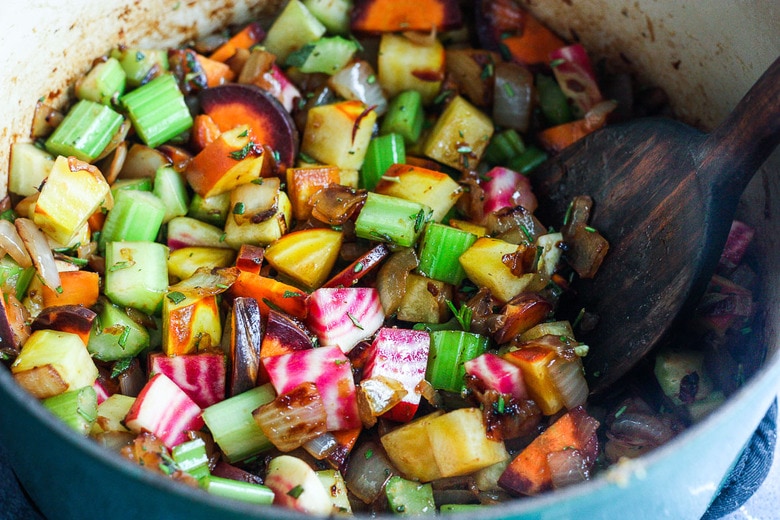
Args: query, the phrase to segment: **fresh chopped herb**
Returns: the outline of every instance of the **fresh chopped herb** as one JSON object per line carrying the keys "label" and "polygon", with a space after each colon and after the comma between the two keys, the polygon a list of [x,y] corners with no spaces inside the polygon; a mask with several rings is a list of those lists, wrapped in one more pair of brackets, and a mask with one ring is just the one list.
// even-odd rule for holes
{"label": "fresh chopped herb", "polygon": [[167,297],[171,302],[175,304],[179,304],[180,303],[186,299],[186,296],[182,293],[177,291],[173,291],[169,293],[168,292]]}
{"label": "fresh chopped herb", "polygon": [[585,230],[591,233],[595,233],[596,231],[596,229],[590,226],[585,226]]}
{"label": "fresh chopped herb", "polygon": [[262,178],[258,178],[256,179],[252,179],[254,180],[250,181],[252,184],[261,185],[263,185],[264,182]]}
{"label": "fresh chopped herb", "polygon": [[503,395],[500,395],[498,399],[495,404],[495,408],[497,412],[497,413],[502,414],[505,412],[505,400]]}
{"label": "fresh chopped herb", "polygon": [[279,163],[281,159],[280,152],[277,150],[273,150],[272,152],[272,156],[275,162],[278,163]]}
{"label": "fresh chopped herb", "polygon": [[465,304],[462,304],[459,310],[455,308],[455,306],[452,301],[446,300],[447,305],[460,325],[462,329],[466,332],[470,332],[470,327],[473,315],[473,309]]}
{"label": "fresh chopped herb", "polygon": [[246,130],[239,134],[238,135],[237,137],[247,137],[248,135],[248,127]]}
{"label": "fresh chopped herb", "polygon": [[452,93],[453,95],[453,91],[449,89],[445,89],[447,90],[444,90],[434,99],[433,104],[437,105],[443,103]]}
{"label": "fresh chopped herb", "polygon": [[563,64],[564,63],[566,63],[566,60],[562,58],[558,58],[558,59],[553,60],[550,62],[550,66],[551,68],[555,68]]}
{"label": "fresh chopped herb", "polygon": [[421,209],[416,215],[414,218],[415,219],[414,230],[415,233],[419,232],[422,228],[423,225],[425,221],[425,213],[423,209]]}
{"label": "fresh chopped herb", "polygon": [[311,164],[316,163],[316,160],[307,154],[303,152],[299,152],[299,154],[298,155],[301,161],[307,163]]}
{"label": "fresh chopped herb", "polygon": [[62,294],[63,292],[63,288],[60,284],[55,290],[56,293],[58,294]]}
{"label": "fresh chopped herb", "polygon": [[617,418],[618,418],[626,411],[627,407],[625,404],[624,406],[623,406],[615,412],[614,417]]}
{"label": "fresh chopped herb", "polygon": [[368,76],[367,81],[368,84],[372,84],[376,83],[377,78],[376,77],[374,74]]}
{"label": "fresh chopped herb", "polygon": [[225,284],[219,283],[215,285],[218,289],[222,289],[225,290],[229,288],[229,286]]}
{"label": "fresh chopped herb", "polygon": [[303,294],[294,291],[290,291],[288,290],[283,293],[283,298],[290,298],[301,297],[302,295]]}
{"label": "fresh chopped herb", "polygon": [[233,214],[237,215],[241,215],[244,214],[245,210],[245,206],[243,202],[238,202],[234,205],[233,210]]}
{"label": "fresh chopped herb", "polygon": [[534,241],[534,237],[528,229],[525,224],[520,224],[520,231],[522,231],[525,236],[525,237],[529,242],[533,242]]}
{"label": "fresh chopped herb", "polygon": [[86,259],[79,258],[68,256],[61,256],[63,257],[59,257],[64,261],[67,262],[79,267],[84,267],[88,265],[88,260]]}
{"label": "fresh chopped herb", "polygon": [[353,270],[353,272],[357,273],[361,272],[364,268],[364,264],[361,262],[357,262],[354,267]]}
{"label": "fresh chopped herb", "polygon": [[223,233],[220,235],[219,242],[224,242],[226,240],[227,236],[227,234],[225,233]]}
{"label": "fresh chopped herb", "polygon": [[122,261],[114,263],[112,266],[110,266],[108,271],[113,272],[131,267],[136,262],[130,261]]}
{"label": "fresh chopped herb", "polygon": [[297,485],[287,492],[287,495],[295,499],[299,498],[304,491],[304,489],[301,485]]}
{"label": "fresh chopped herb", "polygon": [[572,324],[572,328],[575,328],[580,323],[583,318],[585,314],[585,309],[581,308],[573,323]]}
{"label": "fresh chopped herb", "polygon": [[365,457],[366,459],[370,459],[373,455],[373,450],[369,449],[365,452]]}
{"label": "fresh chopped herb", "polygon": [[118,341],[119,346],[123,348],[126,346],[131,330],[129,326],[123,326],[123,330],[122,333],[119,338]]}
{"label": "fresh chopped herb", "polygon": [[752,328],[749,326],[747,326],[740,329],[740,333],[743,335],[747,335],[751,333],[752,332]]}
{"label": "fresh chopped herb", "polygon": [[499,44],[499,52],[504,61],[511,61],[512,57],[511,52],[508,47],[507,45],[502,42],[500,43]]}
{"label": "fresh chopped herb", "polygon": [[271,309],[272,309],[278,312],[284,312],[280,307],[267,298],[263,298],[262,301],[265,304]]}
{"label": "fresh chopped herb", "polygon": [[461,154],[469,154],[473,152],[473,149],[468,145],[461,145],[457,147],[457,152]]}
{"label": "fresh chopped herb", "polygon": [[570,221],[573,210],[573,202],[572,200],[567,208],[563,221],[563,226],[564,226],[568,225],[569,221]]}
{"label": "fresh chopped herb", "polygon": [[482,71],[480,76],[482,80],[487,80],[494,75],[494,67],[493,63],[489,63],[487,64],[486,64]]}
{"label": "fresh chopped herb", "polygon": [[0,219],[8,220],[8,221],[12,222],[16,219],[16,214],[13,209],[8,209],[0,213]]}
{"label": "fresh chopped herb", "polygon": [[352,315],[351,313],[347,312],[347,317],[350,319],[354,326],[361,330],[364,330],[364,328],[357,319],[357,318]]}
{"label": "fresh chopped herb", "polygon": [[504,83],[503,87],[506,95],[511,98],[515,96],[516,93],[515,93],[514,89],[510,83]]}
{"label": "fresh chopped herb", "polygon": [[254,141],[250,140],[245,146],[238,150],[232,152],[228,155],[233,159],[239,161],[244,159],[251,153],[255,150],[255,145]]}
{"label": "fresh chopped herb", "polygon": [[112,368],[111,377],[112,379],[117,377],[126,371],[131,365],[135,357],[127,357],[118,359],[114,364]]}

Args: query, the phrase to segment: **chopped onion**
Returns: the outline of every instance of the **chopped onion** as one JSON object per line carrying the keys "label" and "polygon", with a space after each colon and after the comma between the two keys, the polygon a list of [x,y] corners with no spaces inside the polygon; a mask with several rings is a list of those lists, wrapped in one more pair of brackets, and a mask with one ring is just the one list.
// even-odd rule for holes
{"label": "chopped onion", "polygon": [[495,78],[493,112],[493,118],[496,125],[515,129],[521,132],[527,132],[533,110],[533,101],[535,93],[532,73],[520,64],[508,62],[503,62],[495,65]]}
{"label": "chopped onion", "polygon": [[376,77],[374,70],[368,62],[360,60],[348,65],[329,78],[328,84],[337,94],[346,99],[353,100],[358,100],[369,106],[373,106],[377,115],[381,116],[386,112],[388,103],[387,99]]}
{"label": "chopped onion", "polygon": [[398,473],[397,469],[390,462],[380,444],[373,441],[368,441],[356,447],[351,456],[344,476],[347,487],[351,493],[367,504],[374,502],[383,493],[385,484],[390,477]]}
{"label": "chopped onion", "polygon": [[259,407],[252,412],[252,416],[268,439],[281,451],[288,452],[300,447],[305,443],[321,435],[326,432],[326,412],[325,405],[315,384],[308,382],[300,385],[288,392],[278,396],[272,401]]}
{"label": "chopped onion", "polygon": [[120,373],[117,377],[119,384],[121,394],[133,397],[138,396],[140,392],[146,384],[147,380],[146,374],[140,365],[138,358],[133,358],[128,367]]}
{"label": "chopped onion", "polygon": [[382,376],[376,376],[376,377],[363,379],[360,384],[357,390],[357,398],[359,411],[364,427],[369,428],[373,426],[376,422],[376,418],[389,410],[394,406],[403,400],[407,393],[402,383],[394,379]]}
{"label": "chopped onion", "polygon": [[55,260],[47,239],[43,232],[38,228],[32,220],[25,218],[17,218],[14,223],[21,238],[44,285],[55,291],[61,288],[61,283]]}
{"label": "chopped onion", "polygon": [[110,184],[114,183],[123,167],[127,156],[128,145],[127,141],[120,142],[112,153],[107,156],[104,160],[99,163],[99,168],[104,175],[106,181]]}
{"label": "chopped onion", "polygon": [[550,453],[546,456],[551,475],[553,487],[557,489],[587,480],[590,476],[589,464],[581,452],[575,449],[570,449]]}
{"label": "chopped onion", "polygon": [[4,219],[0,219],[0,246],[21,268],[26,268],[32,266],[32,261],[26,248],[14,225],[9,221]]}
{"label": "chopped onion", "polygon": [[406,281],[409,273],[418,266],[418,259],[413,248],[405,248],[390,256],[385,262],[377,274],[376,287],[379,292],[382,306],[386,315],[390,315],[396,312],[406,291]]}
{"label": "chopped onion", "polygon": [[331,226],[336,225],[343,225],[346,221],[350,219],[357,209],[362,206],[367,196],[367,191],[360,189],[358,190],[345,186],[333,184],[317,191],[310,199],[309,205],[312,209],[312,217]]}
{"label": "chopped onion", "polygon": [[566,408],[571,409],[577,406],[585,404],[589,391],[586,380],[583,374],[582,363],[578,357],[574,360],[568,360],[558,357],[552,364],[549,369],[550,376],[554,382],[556,388],[560,394]]}
{"label": "chopped onion", "polygon": [[326,432],[304,443],[303,447],[310,455],[319,460],[323,460],[338,449],[338,441],[332,433]]}

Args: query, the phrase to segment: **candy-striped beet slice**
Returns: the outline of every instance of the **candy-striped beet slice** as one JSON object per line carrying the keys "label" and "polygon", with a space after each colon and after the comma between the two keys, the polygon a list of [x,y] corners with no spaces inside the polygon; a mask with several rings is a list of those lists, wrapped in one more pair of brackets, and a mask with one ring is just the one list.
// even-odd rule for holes
{"label": "candy-striped beet slice", "polygon": [[372,336],[384,323],[384,314],[377,289],[362,287],[348,287],[344,288],[321,288],[313,292],[309,298],[308,316],[307,323],[318,338],[321,346],[338,346],[342,352],[347,353],[359,342]]}

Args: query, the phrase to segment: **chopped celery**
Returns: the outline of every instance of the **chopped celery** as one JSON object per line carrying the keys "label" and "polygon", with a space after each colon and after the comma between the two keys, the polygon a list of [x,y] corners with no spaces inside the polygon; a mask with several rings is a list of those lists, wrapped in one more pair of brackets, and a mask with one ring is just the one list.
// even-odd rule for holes
{"label": "chopped celery", "polygon": [[528,146],[523,153],[509,160],[506,164],[507,167],[522,174],[527,174],[547,160],[547,153],[535,146]]}
{"label": "chopped celery", "polygon": [[205,443],[200,437],[173,447],[172,452],[172,457],[176,463],[179,469],[189,474],[199,481],[204,478],[210,476],[209,463],[209,459]]}
{"label": "chopped celery", "polygon": [[290,53],[319,38],[324,35],[327,29],[309,10],[300,0],[290,0],[270,27],[263,43],[266,49],[271,53],[275,55],[278,63],[283,63]]}
{"label": "chopped celery", "polygon": [[380,127],[380,134],[385,135],[385,134],[396,133],[402,136],[407,144],[412,144],[417,142],[421,134],[424,118],[421,95],[418,91],[412,90],[408,90],[400,93],[391,100],[386,114]]}
{"label": "chopped celery", "polygon": [[119,191],[126,190],[133,190],[151,192],[152,190],[152,179],[148,177],[144,177],[140,178],[117,179],[111,186],[112,197],[116,198]]}
{"label": "chopped celery", "polygon": [[551,126],[562,124],[572,120],[572,115],[570,106],[567,98],[554,78],[541,73],[536,75],[536,83],[539,102],[539,106],[544,117]]}
{"label": "chopped celery", "polygon": [[358,237],[376,241],[393,243],[403,247],[409,247],[414,245],[424,226],[431,219],[432,211],[427,206],[395,197],[369,192],[355,224],[355,232]]}
{"label": "chopped celery", "polygon": [[274,447],[254,419],[252,413],[257,408],[274,400],[276,396],[274,389],[269,383],[247,391],[210,406],[205,409],[202,416],[214,439],[228,462],[240,461]]}
{"label": "chopped celery", "polygon": [[65,392],[55,396],[44,399],[42,403],[46,408],[72,428],[80,433],[84,435],[88,434],[97,418],[97,396],[96,392],[92,386],[86,386],[79,389]]}
{"label": "chopped celery", "polygon": [[307,44],[287,56],[286,65],[298,67],[302,73],[324,73],[332,75],[337,72],[347,64],[358,49],[358,45],[356,41],[343,38],[339,36],[324,37]]}
{"label": "chopped celery", "polygon": [[81,100],[72,107],[60,124],[46,141],[45,148],[54,155],[73,156],[85,162],[91,162],[98,158],[122,124],[123,116],[104,105],[88,100]]}
{"label": "chopped celery", "polygon": [[167,262],[168,248],[164,245],[154,242],[112,242],[107,244],[105,254],[105,264],[104,293],[115,304],[134,308],[149,314],[157,313],[161,310],[163,298],[168,288]]}
{"label": "chopped celery", "polygon": [[105,220],[99,243],[102,250],[107,243],[118,241],[154,241],[157,237],[165,215],[165,208],[162,201],[150,192],[134,190],[121,190],[116,193],[114,206]]}
{"label": "chopped celery", "polygon": [[187,185],[184,177],[171,166],[163,166],[157,170],[154,181],[153,193],[162,201],[165,209],[165,214],[163,220],[164,223],[178,216],[183,216],[187,214],[189,202],[189,195],[187,191]]}
{"label": "chopped celery", "polygon": [[465,272],[459,262],[460,255],[464,252],[477,240],[477,236],[469,232],[432,222],[426,226],[420,246],[418,272],[433,279],[456,285],[460,284],[465,276]]}
{"label": "chopped celery", "polygon": [[107,302],[101,308],[97,318],[93,323],[87,347],[93,358],[103,361],[114,361],[136,355],[149,346],[150,338],[148,330],[131,318],[124,309],[111,303]]}
{"label": "chopped celery", "polygon": [[332,34],[346,35],[349,31],[349,15],[353,4],[352,0],[303,0],[303,3],[308,9],[327,29]]}
{"label": "chopped celery", "polygon": [[514,129],[507,129],[494,135],[486,149],[484,158],[491,164],[496,165],[506,165],[513,158],[522,154],[526,151],[526,147],[519,133]]}
{"label": "chopped celery", "polygon": [[168,54],[166,50],[158,49],[118,48],[112,51],[111,57],[117,59],[125,72],[127,85],[133,87],[137,87],[169,69]]}
{"label": "chopped celery", "polygon": [[187,216],[197,219],[209,224],[220,227],[224,227],[230,208],[230,191],[225,193],[206,198],[204,198],[196,193],[193,195],[188,208]]}
{"label": "chopped celery", "polygon": [[105,61],[97,63],[76,86],[75,91],[76,96],[80,99],[86,99],[106,105],[110,105],[118,100],[118,96],[120,96],[124,93],[126,84],[126,73],[119,61],[116,58],[110,57]]}
{"label": "chopped celery", "polygon": [[147,146],[155,148],[192,127],[193,119],[182,94],[173,75],[165,74],[123,96],[120,101],[126,109],[136,131]]}
{"label": "chopped celery", "polygon": [[400,134],[394,133],[384,135],[372,138],[369,143],[363,165],[361,169],[361,174],[360,178],[363,188],[372,191],[390,166],[394,164],[403,164],[406,160],[405,147],[403,138]]}
{"label": "chopped celery", "polygon": [[264,485],[208,475],[201,480],[201,487],[210,493],[219,496],[260,505],[269,505],[273,503],[274,499],[274,492],[268,487]]}
{"label": "chopped celery", "polygon": [[459,393],[464,389],[465,385],[464,379],[465,373],[464,363],[478,356],[487,350],[489,342],[488,337],[477,334],[460,331],[445,330],[431,332],[431,339],[430,352],[426,374],[426,378],[435,389]]}
{"label": "chopped celery", "polygon": [[415,516],[425,514],[433,514],[435,510],[434,498],[431,483],[423,484],[419,482],[405,479],[399,476],[392,476],[387,482],[385,488],[385,492],[388,502],[389,508],[394,514]]}

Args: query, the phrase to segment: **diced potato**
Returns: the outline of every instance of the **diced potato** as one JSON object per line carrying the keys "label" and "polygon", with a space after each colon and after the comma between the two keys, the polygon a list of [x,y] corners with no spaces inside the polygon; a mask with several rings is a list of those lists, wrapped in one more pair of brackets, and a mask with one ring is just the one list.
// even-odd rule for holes
{"label": "diced potato", "polygon": [[[289,199],[284,191],[278,191],[277,211],[268,218],[258,223],[250,223],[239,224],[232,213],[228,215],[225,226],[225,237],[224,242],[235,249],[239,249],[242,244],[261,245],[267,245],[278,239],[288,231],[292,218],[292,207]],[[231,195],[231,207],[235,206],[236,201]]]}
{"label": "diced potato", "polygon": [[508,459],[509,455],[503,442],[490,439],[487,436],[481,410],[475,408],[462,408],[445,414],[430,421],[427,427],[427,434],[436,464],[443,477],[466,475]]}
{"label": "diced potato", "polygon": [[342,232],[333,230],[329,228],[313,228],[298,231],[285,235],[267,247],[264,256],[268,263],[281,273],[301,284],[306,288],[313,290],[320,287],[326,280],[338,259],[343,237]]}
{"label": "diced potato", "polygon": [[309,10],[300,0],[291,0],[270,27],[263,43],[267,50],[276,56],[278,62],[282,64],[290,53],[319,38],[324,35],[327,29]]}
{"label": "diced potato", "polygon": [[100,171],[95,167],[78,159],[60,156],[55,161],[39,196],[33,212],[33,221],[49,236],[61,244],[68,244],[83,227],[91,215],[97,211],[101,205],[110,206],[110,187]]}
{"label": "diced potato", "polygon": [[494,131],[493,125],[490,118],[460,96],[456,96],[447,106],[442,113],[428,136],[424,146],[424,155],[454,168],[463,169],[474,169],[481,158]]}
{"label": "diced potato", "polygon": [[415,479],[425,482],[435,480],[443,476],[439,470],[427,432],[428,427],[431,422],[442,415],[441,410],[431,414],[418,418],[382,436],[380,440],[390,460],[397,469],[408,478]]}
{"label": "diced potato", "polygon": [[446,283],[419,275],[411,273],[407,276],[406,289],[397,312],[398,319],[413,322],[440,323],[447,320],[449,313],[446,301],[452,299],[452,286]]}
{"label": "diced potato", "polygon": [[439,92],[445,73],[445,50],[437,38],[432,38],[427,42],[423,43],[412,40],[402,35],[387,33],[382,36],[379,49],[378,72],[380,83],[390,98],[405,90],[414,90],[420,93],[424,104],[431,104]]}
{"label": "diced potato", "polygon": [[19,355],[11,366],[11,370],[18,383],[38,398],[43,399],[67,391],[93,385],[98,375],[98,370],[89,354],[83,341],[77,334],[43,329],[32,333],[23,347]]}
{"label": "diced potato", "polygon": [[377,116],[376,112],[359,101],[345,101],[337,103],[318,106],[309,111],[300,151],[324,164],[333,165],[343,169],[359,170],[362,166]]}
{"label": "diced potato", "polygon": [[460,185],[451,177],[445,173],[420,167],[402,164],[394,164],[387,170],[375,191],[382,194],[389,195],[420,203],[429,207],[433,210],[432,220],[439,223],[456,203],[463,191]]}
{"label": "diced potato", "polygon": [[135,401],[135,397],[119,394],[113,394],[100,404],[97,409],[97,418],[92,430],[93,433],[111,432],[127,432],[130,430],[124,426],[124,419],[131,407]]}
{"label": "diced potato", "polygon": [[195,246],[184,247],[171,252],[168,259],[168,274],[180,280],[188,278],[200,267],[204,267],[213,268],[230,266],[236,258],[236,252],[232,249]]}
{"label": "diced potato", "polygon": [[290,198],[294,217],[300,222],[305,221],[311,216],[311,207],[308,202],[316,192],[330,184],[338,184],[340,180],[340,170],[334,166],[310,165],[304,167],[288,168],[286,176],[287,191]]}
{"label": "diced potato", "polygon": [[195,291],[179,291],[173,285],[163,301],[163,310],[162,314],[163,328],[162,346],[165,353],[170,356],[194,353],[198,351],[219,346],[222,334],[222,328],[218,303],[216,295],[199,296]]}
{"label": "diced potato", "polygon": [[25,197],[38,193],[38,189],[43,181],[48,177],[56,159],[49,153],[31,143],[20,143],[12,144],[8,184],[8,189],[12,193]]}
{"label": "diced potato", "polygon": [[478,237],[484,237],[487,233],[487,229],[483,226],[466,221],[458,219],[449,219],[449,225],[455,228],[472,233]]}
{"label": "diced potato", "polygon": [[332,470],[326,470],[316,471],[317,475],[324,488],[328,493],[333,504],[333,512],[336,514],[351,514],[352,511],[348,496],[348,492],[344,478],[338,470],[330,469]]}

